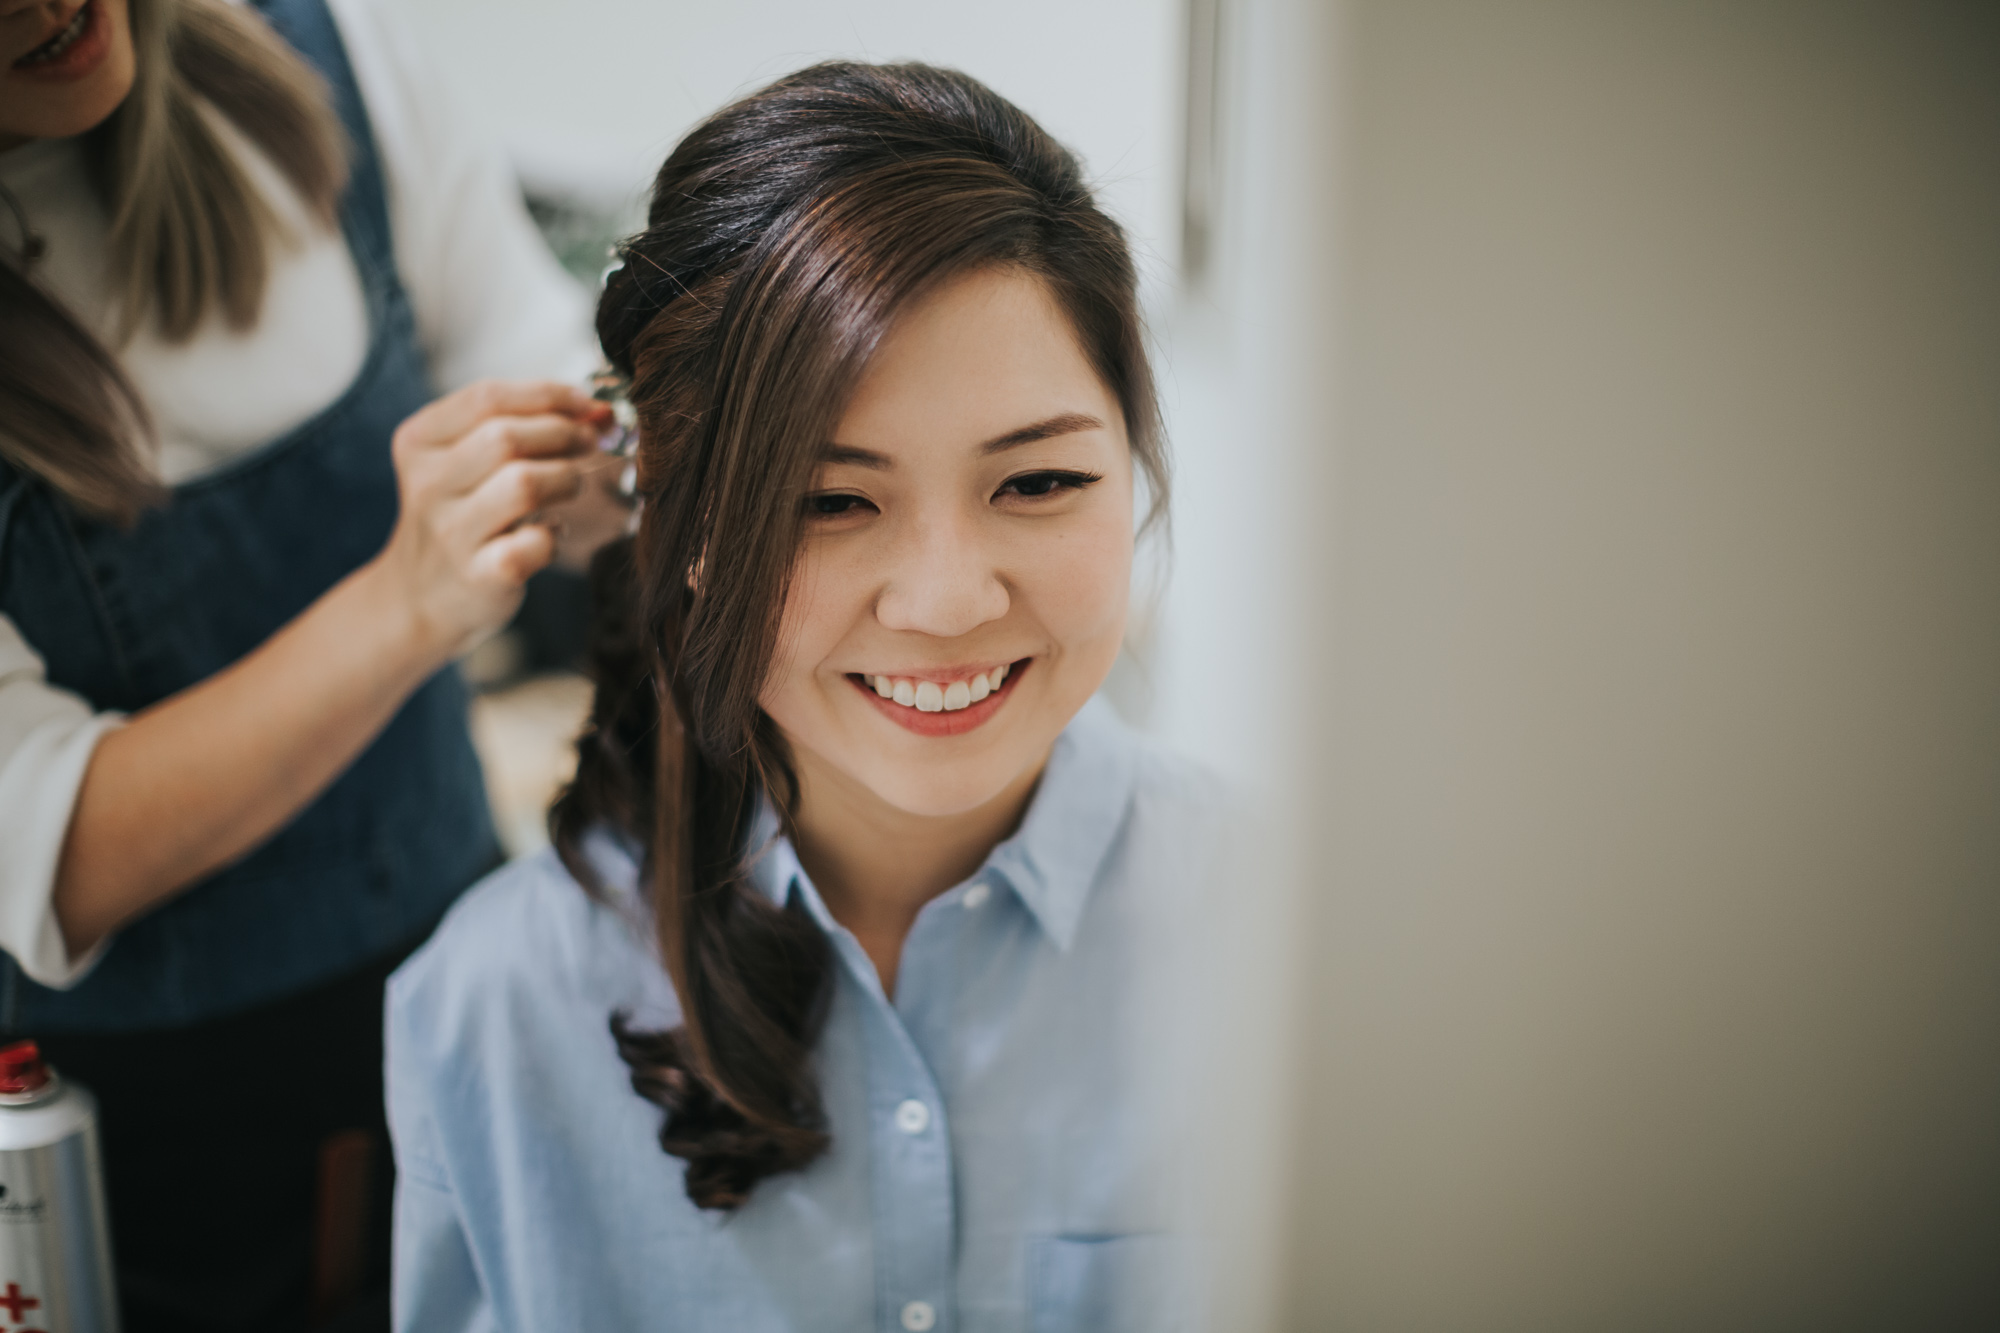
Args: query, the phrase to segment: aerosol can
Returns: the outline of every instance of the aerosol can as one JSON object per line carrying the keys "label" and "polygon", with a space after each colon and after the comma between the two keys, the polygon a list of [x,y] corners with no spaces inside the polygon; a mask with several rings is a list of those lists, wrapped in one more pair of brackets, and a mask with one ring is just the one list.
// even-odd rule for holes
{"label": "aerosol can", "polygon": [[0,1328],[9,1333],[116,1333],[119,1328],[94,1100],[85,1088],[62,1080],[44,1061],[34,1041],[22,1041],[0,1048]]}

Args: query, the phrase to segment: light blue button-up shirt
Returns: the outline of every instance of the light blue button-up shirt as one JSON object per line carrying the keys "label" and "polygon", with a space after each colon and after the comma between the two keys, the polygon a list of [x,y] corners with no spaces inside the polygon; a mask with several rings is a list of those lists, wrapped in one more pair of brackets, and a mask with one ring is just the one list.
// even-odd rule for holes
{"label": "light blue button-up shirt", "polygon": [[627,854],[602,837],[591,851],[609,886],[603,900],[587,896],[549,852],[507,866],[470,892],[391,981],[388,1022],[389,1107],[397,1157],[394,1318],[398,1330],[677,1330],[992,1333],[1153,1330],[1179,1325],[1189,1298],[1172,1227],[1171,1089],[1155,1054],[1173,1045],[1146,1020],[1162,1012],[1152,966],[1216,849],[1217,792],[1198,772],[1151,749],[1095,702],[1060,737],[1019,832],[996,848],[977,874],[925,905],[905,943],[893,1001],[857,941],[832,918],[782,836],[756,858],[752,879],[777,902],[795,894],[830,938],[837,960],[831,1008],[815,1054],[833,1145],[804,1171],[766,1178],[735,1214],[700,1211],[685,1197],[682,1162],[657,1146],[662,1112],[635,1094],[606,1024],[615,1010],[642,1027],[671,1027],[679,1018]]}

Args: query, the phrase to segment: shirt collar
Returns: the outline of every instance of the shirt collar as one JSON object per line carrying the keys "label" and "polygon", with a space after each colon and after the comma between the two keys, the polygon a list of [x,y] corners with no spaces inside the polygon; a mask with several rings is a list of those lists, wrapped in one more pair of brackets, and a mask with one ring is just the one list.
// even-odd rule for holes
{"label": "shirt collar", "polygon": [[[974,879],[991,877],[1009,886],[1057,948],[1067,950],[1073,941],[1091,890],[1125,821],[1138,771],[1137,741],[1103,700],[1092,698],[1058,738],[1021,825],[1015,834],[995,847]],[[824,930],[835,925],[805,874],[788,839],[781,835],[775,812],[766,801],[753,824],[748,845],[753,850],[747,876],[772,901],[782,906],[797,881],[808,909]]]}
{"label": "shirt collar", "polygon": [[1058,948],[1068,950],[1074,938],[1091,890],[1126,820],[1138,768],[1135,739],[1104,701],[1093,698],[1059,737],[1019,831],[995,848],[983,869],[1006,881]]}

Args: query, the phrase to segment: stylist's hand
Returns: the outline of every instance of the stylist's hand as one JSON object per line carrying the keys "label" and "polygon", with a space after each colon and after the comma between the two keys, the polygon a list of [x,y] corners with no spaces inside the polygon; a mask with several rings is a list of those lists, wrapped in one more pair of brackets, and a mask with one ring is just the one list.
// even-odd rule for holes
{"label": "stylist's hand", "polygon": [[578,389],[557,383],[486,381],[458,390],[421,409],[399,427],[392,442],[400,496],[400,514],[391,538],[375,561],[376,571],[406,611],[425,651],[440,662],[460,653],[505,624],[519,606],[527,578],[551,562],[556,542],[540,511],[579,493],[583,469],[597,461],[597,440],[610,410]]}

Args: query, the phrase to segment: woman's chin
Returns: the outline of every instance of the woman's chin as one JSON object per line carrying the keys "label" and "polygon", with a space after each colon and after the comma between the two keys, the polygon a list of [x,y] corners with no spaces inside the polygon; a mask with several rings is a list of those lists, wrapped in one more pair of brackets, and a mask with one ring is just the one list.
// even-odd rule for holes
{"label": "woman's chin", "polygon": [[852,775],[877,800],[900,813],[918,818],[950,818],[973,813],[1014,792],[1024,781],[1033,781],[1033,772],[1024,772],[1020,766],[929,764],[920,766],[886,763]]}

